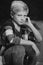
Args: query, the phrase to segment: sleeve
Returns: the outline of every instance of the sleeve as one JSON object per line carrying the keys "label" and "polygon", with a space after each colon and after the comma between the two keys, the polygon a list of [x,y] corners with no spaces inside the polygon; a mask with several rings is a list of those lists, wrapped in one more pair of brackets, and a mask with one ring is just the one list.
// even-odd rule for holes
{"label": "sleeve", "polygon": [[9,44],[6,44],[6,42],[9,43],[21,44],[20,43],[20,37],[15,35],[15,32],[14,34],[12,26],[8,25],[6,26],[3,27],[2,39],[5,41],[6,46],[7,45]]}
{"label": "sleeve", "polygon": [[20,40],[21,38],[20,37],[15,35],[15,33],[14,33],[12,28],[10,28],[6,30],[5,33],[5,34],[10,42],[11,43],[20,44]]}

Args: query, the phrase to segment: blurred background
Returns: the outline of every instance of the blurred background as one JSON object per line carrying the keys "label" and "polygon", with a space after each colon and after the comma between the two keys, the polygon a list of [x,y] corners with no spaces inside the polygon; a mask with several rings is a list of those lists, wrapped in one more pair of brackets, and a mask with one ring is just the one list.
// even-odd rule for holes
{"label": "blurred background", "polygon": [[[39,31],[41,34],[43,39],[43,0],[24,0],[22,1],[26,2],[30,10],[29,14],[28,15],[32,21],[33,22],[34,22],[38,25],[40,29]],[[4,22],[10,18],[10,8],[11,2],[14,0],[0,0],[0,28],[1,26]],[[40,52],[41,52],[39,59],[40,62],[39,65],[43,65],[43,40],[42,40],[40,48]]]}

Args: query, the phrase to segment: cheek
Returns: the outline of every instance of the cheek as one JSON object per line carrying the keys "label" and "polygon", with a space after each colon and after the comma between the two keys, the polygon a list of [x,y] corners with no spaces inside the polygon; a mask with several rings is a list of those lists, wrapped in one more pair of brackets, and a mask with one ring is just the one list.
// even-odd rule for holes
{"label": "cheek", "polygon": [[16,18],[20,21],[21,19],[21,17]]}
{"label": "cheek", "polygon": [[19,19],[20,18],[16,16],[15,18],[17,22]]}
{"label": "cheek", "polygon": [[17,16],[15,16],[16,21],[21,21],[21,17]]}

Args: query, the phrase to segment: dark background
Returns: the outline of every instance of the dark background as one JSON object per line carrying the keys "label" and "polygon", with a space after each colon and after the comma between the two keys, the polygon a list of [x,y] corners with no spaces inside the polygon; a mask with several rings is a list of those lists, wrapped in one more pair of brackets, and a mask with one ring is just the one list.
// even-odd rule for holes
{"label": "dark background", "polygon": [[[26,2],[30,10],[29,14],[27,15],[29,16],[31,16],[29,17],[33,20],[43,20],[43,0],[24,0],[22,1]],[[4,23],[2,22],[6,20],[10,17],[10,8],[11,2],[14,0],[0,0],[0,24]]]}

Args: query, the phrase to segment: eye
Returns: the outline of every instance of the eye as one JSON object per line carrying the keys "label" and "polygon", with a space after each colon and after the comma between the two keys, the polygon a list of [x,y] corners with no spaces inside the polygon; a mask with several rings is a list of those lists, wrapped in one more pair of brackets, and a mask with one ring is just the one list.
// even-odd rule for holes
{"label": "eye", "polygon": [[27,15],[24,15],[25,18]]}
{"label": "eye", "polygon": [[17,16],[21,16],[23,15],[19,15]]}

